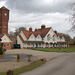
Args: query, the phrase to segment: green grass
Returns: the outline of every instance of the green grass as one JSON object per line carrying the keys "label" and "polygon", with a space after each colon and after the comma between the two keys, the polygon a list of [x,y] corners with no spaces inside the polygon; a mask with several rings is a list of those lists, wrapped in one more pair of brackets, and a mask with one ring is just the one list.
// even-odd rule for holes
{"label": "green grass", "polygon": [[59,48],[61,49],[57,48],[33,48],[32,50],[42,51],[49,52],[75,52],[75,47],[70,47],[66,48]]}
{"label": "green grass", "polygon": [[[23,67],[13,70],[14,75],[17,75],[24,72],[31,70],[40,66],[46,62],[40,61],[34,61],[36,62],[32,62],[30,65]],[[1,74],[0,72],[0,75],[7,75],[6,72],[2,72]]]}

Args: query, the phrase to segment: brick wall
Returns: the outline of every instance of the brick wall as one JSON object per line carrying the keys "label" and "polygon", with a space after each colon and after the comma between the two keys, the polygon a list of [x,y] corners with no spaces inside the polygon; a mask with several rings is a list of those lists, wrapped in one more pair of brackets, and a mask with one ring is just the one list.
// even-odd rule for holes
{"label": "brick wall", "polygon": [[3,44],[3,48],[10,49],[11,49],[11,43],[9,42],[0,42]]}

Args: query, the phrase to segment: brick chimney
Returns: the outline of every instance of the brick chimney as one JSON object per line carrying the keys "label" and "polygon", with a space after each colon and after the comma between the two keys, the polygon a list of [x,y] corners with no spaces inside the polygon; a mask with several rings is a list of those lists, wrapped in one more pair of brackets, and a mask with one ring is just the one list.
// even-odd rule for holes
{"label": "brick chimney", "polygon": [[31,28],[30,26],[29,31],[32,32],[32,27]]}
{"label": "brick chimney", "polygon": [[56,33],[57,35],[57,31],[53,31]]}
{"label": "brick chimney", "polygon": [[45,27],[45,25],[43,23],[41,26],[41,29],[44,29]]}
{"label": "brick chimney", "polygon": [[37,31],[37,28],[34,30]]}

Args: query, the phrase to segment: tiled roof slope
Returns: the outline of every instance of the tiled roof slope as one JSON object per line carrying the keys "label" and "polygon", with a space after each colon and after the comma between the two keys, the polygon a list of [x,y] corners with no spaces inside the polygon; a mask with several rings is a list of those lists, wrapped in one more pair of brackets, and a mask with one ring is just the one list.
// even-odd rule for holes
{"label": "tiled roof slope", "polygon": [[57,33],[57,31],[54,31],[56,35],[60,37],[61,38],[64,36],[60,33]]}
{"label": "tiled roof slope", "polygon": [[51,28],[50,26],[49,28],[39,29],[36,30],[38,31],[33,31],[31,32],[26,30],[22,30],[22,31],[26,37],[28,39],[31,35],[32,33],[36,38],[38,34],[39,35],[43,38],[44,36],[45,38],[45,36]]}
{"label": "tiled roof slope", "polygon": [[26,37],[28,39],[32,33],[32,32],[26,30],[22,30],[22,31]]}

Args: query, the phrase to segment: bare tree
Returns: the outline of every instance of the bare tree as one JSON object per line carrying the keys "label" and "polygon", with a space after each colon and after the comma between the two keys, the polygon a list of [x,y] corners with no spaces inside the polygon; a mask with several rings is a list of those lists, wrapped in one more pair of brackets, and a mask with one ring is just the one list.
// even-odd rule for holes
{"label": "bare tree", "polygon": [[69,19],[70,22],[72,26],[70,30],[74,32],[75,32],[75,1],[74,3],[70,3],[69,6],[74,13],[73,14]]}

